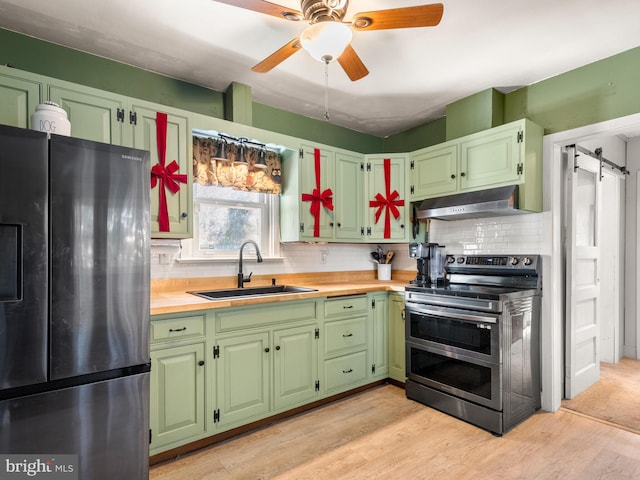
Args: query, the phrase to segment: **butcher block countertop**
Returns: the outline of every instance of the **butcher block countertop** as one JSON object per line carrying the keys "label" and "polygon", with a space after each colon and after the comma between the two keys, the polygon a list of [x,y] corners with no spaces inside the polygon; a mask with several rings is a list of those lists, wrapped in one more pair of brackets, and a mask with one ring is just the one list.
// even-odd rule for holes
{"label": "butcher block countertop", "polygon": [[246,287],[270,286],[274,277],[277,285],[291,285],[312,288],[318,291],[289,293],[239,298],[229,298],[213,301],[188,293],[190,291],[200,291],[236,288],[236,277],[186,278],[182,279],[151,280],[150,315],[168,314],[198,310],[219,308],[325,297],[362,294],[379,291],[394,291],[403,292],[404,288],[415,275],[415,271],[392,271],[392,281],[377,281],[375,271],[357,271],[355,272],[321,272],[300,274],[254,275]]}

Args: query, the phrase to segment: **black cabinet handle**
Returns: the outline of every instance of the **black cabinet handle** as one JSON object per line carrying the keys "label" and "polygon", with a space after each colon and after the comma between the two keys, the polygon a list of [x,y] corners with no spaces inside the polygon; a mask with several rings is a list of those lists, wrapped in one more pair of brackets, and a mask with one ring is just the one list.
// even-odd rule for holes
{"label": "black cabinet handle", "polygon": [[269,353],[270,349],[271,348],[267,347],[263,350],[267,353]]}
{"label": "black cabinet handle", "polygon": [[343,306],[343,309],[349,309],[353,308],[353,305],[349,305],[347,306]]}
{"label": "black cabinet handle", "polygon": [[181,217],[181,218],[185,219],[183,218],[187,218],[188,214],[186,212],[182,212]]}
{"label": "black cabinet handle", "polygon": [[344,372],[345,374],[353,372],[353,369],[348,369],[350,370],[343,370],[343,374]]}
{"label": "black cabinet handle", "polygon": [[331,222],[330,221],[329,226],[333,228],[334,224],[335,223]]}
{"label": "black cabinet handle", "polygon": [[184,327],[176,329],[171,329],[170,327],[169,332],[179,332],[184,331],[188,328],[187,327]]}
{"label": "black cabinet handle", "polygon": [[338,228],[341,228],[341,224],[339,221],[337,224]]}
{"label": "black cabinet handle", "polygon": [[344,334],[342,335],[344,338],[351,337],[354,335],[351,333],[347,334]]}
{"label": "black cabinet handle", "polygon": [[281,347],[279,345],[274,348],[278,351],[279,351]]}
{"label": "black cabinet handle", "polygon": [[202,360],[200,360],[198,363],[199,366],[202,366],[206,363]]}
{"label": "black cabinet handle", "polygon": [[461,172],[460,175],[461,177],[465,177],[466,176],[465,172]]}
{"label": "black cabinet handle", "polygon": [[400,226],[401,229],[404,229],[405,227],[404,223],[403,225],[402,223]]}
{"label": "black cabinet handle", "polygon": [[456,177],[456,175],[455,174],[451,174],[451,179],[455,179]]}

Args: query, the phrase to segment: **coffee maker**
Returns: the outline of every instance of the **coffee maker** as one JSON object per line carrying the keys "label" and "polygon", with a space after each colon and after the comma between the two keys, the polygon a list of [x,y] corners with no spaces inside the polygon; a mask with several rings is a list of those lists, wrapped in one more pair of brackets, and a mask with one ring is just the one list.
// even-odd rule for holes
{"label": "coffee maker", "polygon": [[445,246],[437,243],[409,243],[409,257],[417,260],[417,277],[409,283],[421,286],[428,286],[441,285],[445,282],[443,261],[444,259],[443,250]]}

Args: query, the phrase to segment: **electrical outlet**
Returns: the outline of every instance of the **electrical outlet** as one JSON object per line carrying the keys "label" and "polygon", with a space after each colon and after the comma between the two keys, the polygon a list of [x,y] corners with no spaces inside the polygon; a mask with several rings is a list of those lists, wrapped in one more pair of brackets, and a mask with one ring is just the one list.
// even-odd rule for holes
{"label": "electrical outlet", "polygon": [[321,252],[321,258],[320,262],[323,266],[324,265],[327,263],[327,257],[329,253],[329,250],[327,249],[322,249]]}

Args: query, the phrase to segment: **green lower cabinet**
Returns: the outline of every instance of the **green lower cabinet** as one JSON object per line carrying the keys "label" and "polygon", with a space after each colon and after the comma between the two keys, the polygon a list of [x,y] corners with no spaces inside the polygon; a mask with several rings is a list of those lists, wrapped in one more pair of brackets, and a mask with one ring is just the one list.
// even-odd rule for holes
{"label": "green lower cabinet", "polygon": [[313,325],[275,330],[273,335],[274,391],[274,409],[279,410],[284,410],[313,401],[318,398],[318,341],[316,337],[317,327],[314,323]]}
{"label": "green lower cabinet", "polygon": [[216,355],[216,374],[217,408],[214,413],[218,427],[236,426],[260,418],[270,411],[271,407],[269,399],[271,379],[269,368],[270,364],[271,352],[268,332],[248,334],[246,333],[228,338],[217,340],[215,349]]}
{"label": "green lower cabinet", "polygon": [[324,392],[327,395],[331,395],[346,391],[366,383],[367,375],[367,350],[356,352],[356,353],[345,355],[324,361],[324,374],[323,378]]}
{"label": "green lower cabinet", "polygon": [[388,377],[389,369],[389,320],[388,293],[378,293],[370,294],[370,312],[369,316],[371,325],[370,350],[371,365],[370,368],[370,375],[371,379],[382,379]]}
{"label": "green lower cabinet", "polygon": [[196,344],[172,347],[151,352],[150,401],[150,427],[153,432],[149,451],[152,455],[166,449],[183,444],[202,435],[205,431],[205,372],[204,361],[205,343],[201,342]]}
{"label": "green lower cabinet", "polygon": [[389,377],[403,383],[406,381],[406,377],[405,338],[404,295],[393,293],[389,297]]}

